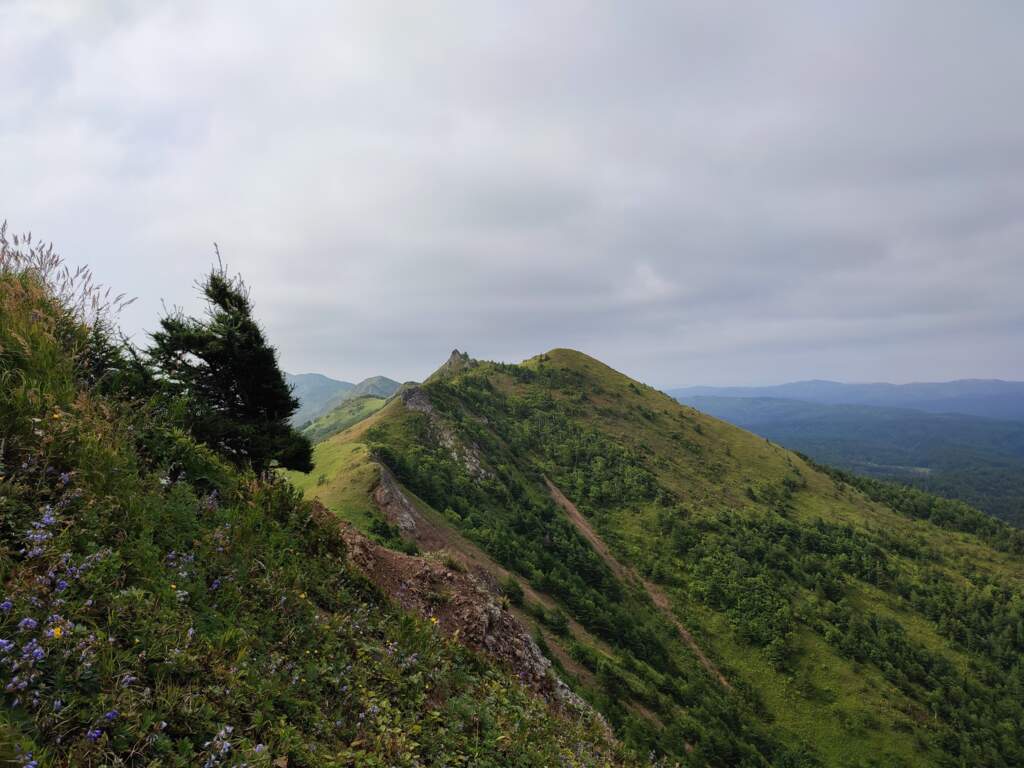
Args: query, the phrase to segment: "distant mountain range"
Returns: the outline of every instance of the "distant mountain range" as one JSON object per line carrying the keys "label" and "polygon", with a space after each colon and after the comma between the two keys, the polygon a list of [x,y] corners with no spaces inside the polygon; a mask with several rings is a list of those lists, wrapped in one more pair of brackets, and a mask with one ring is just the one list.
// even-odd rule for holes
{"label": "distant mountain range", "polygon": [[303,425],[332,410],[347,400],[368,395],[388,398],[398,390],[400,383],[384,376],[376,376],[365,379],[357,384],[334,379],[318,373],[291,374],[285,373],[286,381],[292,386],[293,392],[300,402],[300,406],[290,421],[297,426]]}
{"label": "distant mountain range", "polygon": [[915,409],[932,413],[958,413],[989,418],[1024,421],[1024,382],[989,379],[966,379],[936,383],[911,383],[899,385],[884,383],[844,383],[822,380],[802,381],[770,386],[754,387],[727,387],[699,386],[669,390],[669,394],[679,400],[700,396],[756,398],[779,398],[829,404],[854,404]]}
{"label": "distant mountain range", "polygon": [[960,498],[1007,521],[1024,526],[1024,382],[967,380],[943,383],[898,385],[880,384],[844,384],[822,381],[799,382],[769,387],[695,387],[671,392],[679,401],[806,454],[819,461],[866,475],[906,482],[952,498]]}

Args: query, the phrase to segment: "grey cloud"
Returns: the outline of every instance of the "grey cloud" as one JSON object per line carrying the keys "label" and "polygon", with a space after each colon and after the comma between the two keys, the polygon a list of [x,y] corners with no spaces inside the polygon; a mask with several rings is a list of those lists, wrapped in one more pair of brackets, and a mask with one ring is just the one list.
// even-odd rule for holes
{"label": "grey cloud", "polygon": [[716,3],[546,3],[312,4],[297,10],[245,3],[105,4],[13,2],[0,6],[0,159],[4,173],[0,216],[53,240],[72,262],[89,262],[103,280],[140,297],[123,321],[137,336],[154,325],[162,300],[195,308],[193,281],[211,262],[213,240],[252,286],[258,309],[289,370],[317,370],[352,380],[380,372],[398,378],[424,377],[456,345],[484,358],[519,359],[556,346],[577,346],[653,384],[754,383],[809,377],[900,380],[978,376],[1024,377],[1019,287],[1024,281],[1024,51],[1018,43],[1024,7],[1017,3],[922,2],[750,3],[740,9]]}

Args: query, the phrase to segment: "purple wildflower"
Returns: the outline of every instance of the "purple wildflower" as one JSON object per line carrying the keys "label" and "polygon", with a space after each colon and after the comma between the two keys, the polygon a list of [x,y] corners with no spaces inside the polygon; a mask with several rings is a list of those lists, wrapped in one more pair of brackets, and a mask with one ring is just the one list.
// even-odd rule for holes
{"label": "purple wildflower", "polygon": [[99,739],[102,734],[102,730],[98,728],[91,728],[86,734],[86,736],[90,741],[95,742]]}
{"label": "purple wildflower", "polygon": [[67,589],[69,585],[67,581],[62,579],[57,581],[56,587],[57,592],[62,592]]}
{"label": "purple wildflower", "polygon": [[5,599],[0,605],[0,611],[3,611],[5,613],[9,613],[13,608],[13,604],[11,600]]}
{"label": "purple wildflower", "polygon": [[107,721],[111,722],[118,718],[119,714],[118,710],[109,710],[104,716]]}
{"label": "purple wildflower", "polygon": [[24,631],[30,631],[36,629],[38,623],[35,619],[30,617],[26,617],[21,620],[18,625],[19,630]]}

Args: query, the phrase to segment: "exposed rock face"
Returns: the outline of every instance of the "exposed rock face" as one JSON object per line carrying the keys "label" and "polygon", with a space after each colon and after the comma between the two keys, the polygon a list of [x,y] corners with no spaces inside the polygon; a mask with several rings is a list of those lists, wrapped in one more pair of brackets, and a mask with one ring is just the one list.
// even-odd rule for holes
{"label": "exposed rock face", "polygon": [[379,468],[379,481],[373,492],[373,500],[388,522],[398,527],[403,537],[413,541],[422,549],[429,552],[444,549],[448,542],[445,532],[435,523],[424,516],[403,490],[391,470],[381,464]]}
{"label": "exposed rock face", "polygon": [[435,409],[426,391],[421,386],[412,386],[402,390],[401,399],[407,409],[423,413],[428,417],[430,437],[450,452],[453,459],[462,463],[471,476],[477,479],[488,479],[492,477],[492,473],[484,467],[479,448],[471,444],[467,445],[462,441],[454,430]]}
{"label": "exposed rock face", "polygon": [[455,349],[445,363],[426,380],[431,381],[455,374],[472,367],[476,366],[478,363],[470,357],[468,353]]}
{"label": "exposed rock face", "polygon": [[[501,606],[498,596],[474,575],[448,566],[437,556],[426,557],[412,556],[387,549],[372,542],[345,522],[338,522],[340,533],[347,546],[348,559],[403,609],[434,621],[439,630],[471,648],[488,654],[512,670],[523,684],[547,698],[551,703],[581,711],[590,711],[589,707],[551,671],[551,663],[543,654],[529,633],[509,611]],[[323,517],[331,514],[320,506],[317,513]]]}
{"label": "exposed rock face", "polygon": [[417,512],[416,508],[400,488],[392,472],[385,466],[379,465],[380,479],[373,493],[374,502],[391,524],[397,526],[402,533],[415,539],[417,532]]}
{"label": "exposed rock face", "polygon": [[425,413],[429,416],[435,416],[435,410],[427,395],[419,385],[410,385],[403,389],[401,393],[401,397],[404,405],[411,410]]}

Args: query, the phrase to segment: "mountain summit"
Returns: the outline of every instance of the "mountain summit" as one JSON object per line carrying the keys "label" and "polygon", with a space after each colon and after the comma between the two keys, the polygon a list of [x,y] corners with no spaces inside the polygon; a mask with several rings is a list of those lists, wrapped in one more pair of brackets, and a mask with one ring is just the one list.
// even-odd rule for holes
{"label": "mountain summit", "polygon": [[469,368],[473,367],[476,363],[466,352],[461,352],[457,349],[454,349],[446,362],[439,367],[435,372],[428,377],[427,381],[436,381],[459,373]]}

